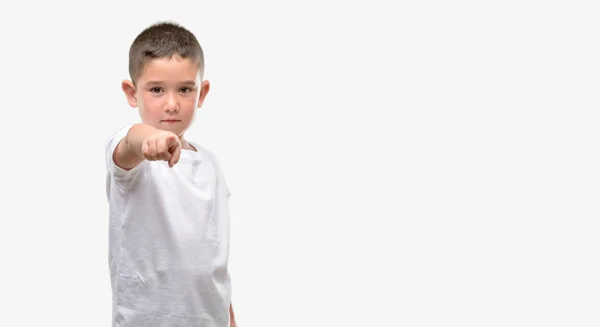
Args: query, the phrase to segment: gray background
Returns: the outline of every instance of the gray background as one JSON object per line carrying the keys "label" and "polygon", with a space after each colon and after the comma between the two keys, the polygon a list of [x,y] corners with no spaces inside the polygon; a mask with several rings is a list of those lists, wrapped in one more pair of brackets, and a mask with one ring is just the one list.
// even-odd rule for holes
{"label": "gray background", "polygon": [[119,3],[15,2],[0,11],[2,111],[1,136],[0,284],[1,326],[110,326],[111,303],[107,253],[108,230],[105,191],[104,141],[111,131],[138,118],[120,90],[120,80],[127,78],[127,51],[134,37],[146,26],[164,18],[180,22],[195,32],[206,52],[206,76],[213,86],[188,137],[214,151],[221,161],[231,190],[233,299],[240,327],[264,326],[599,326],[598,162],[599,12],[593,1],[456,1],[370,2],[193,1],[185,2],[131,1]]}

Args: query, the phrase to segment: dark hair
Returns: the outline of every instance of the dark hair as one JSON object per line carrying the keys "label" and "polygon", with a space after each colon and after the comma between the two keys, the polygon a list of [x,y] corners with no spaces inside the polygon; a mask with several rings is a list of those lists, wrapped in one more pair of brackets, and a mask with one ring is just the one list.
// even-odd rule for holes
{"label": "dark hair", "polygon": [[148,27],[137,36],[130,47],[129,56],[129,72],[131,80],[135,85],[146,63],[151,60],[156,59],[170,58],[177,55],[185,59],[190,59],[197,62],[201,79],[204,72],[204,54],[199,42],[193,33],[176,23],[170,22],[158,22]]}

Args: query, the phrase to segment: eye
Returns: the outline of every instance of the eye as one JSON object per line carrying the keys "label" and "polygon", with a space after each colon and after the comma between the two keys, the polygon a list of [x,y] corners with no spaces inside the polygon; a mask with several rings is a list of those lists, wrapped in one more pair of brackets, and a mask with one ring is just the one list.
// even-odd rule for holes
{"label": "eye", "polygon": [[158,87],[154,87],[150,89],[150,92],[155,93],[160,93],[162,90],[162,88]]}
{"label": "eye", "polygon": [[192,90],[192,89],[188,87],[184,87],[180,89],[181,92],[185,94],[191,92]]}

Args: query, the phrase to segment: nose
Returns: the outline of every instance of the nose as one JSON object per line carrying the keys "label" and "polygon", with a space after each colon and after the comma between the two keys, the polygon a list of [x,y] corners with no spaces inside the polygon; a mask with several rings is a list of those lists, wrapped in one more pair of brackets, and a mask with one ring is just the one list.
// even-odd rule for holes
{"label": "nose", "polygon": [[165,105],[165,111],[170,112],[178,112],[179,110],[179,104],[175,95],[169,95],[169,96]]}

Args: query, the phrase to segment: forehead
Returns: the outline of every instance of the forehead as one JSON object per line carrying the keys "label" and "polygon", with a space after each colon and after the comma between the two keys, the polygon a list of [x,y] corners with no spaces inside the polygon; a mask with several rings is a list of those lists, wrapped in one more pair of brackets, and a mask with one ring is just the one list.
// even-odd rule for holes
{"label": "forehead", "polygon": [[138,79],[138,83],[144,83],[149,81],[174,82],[180,82],[186,80],[193,80],[199,83],[199,66],[196,61],[185,58],[185,59],[178,56],[174,56],[170,58],[162,58],[149,60],[144,64]]}

